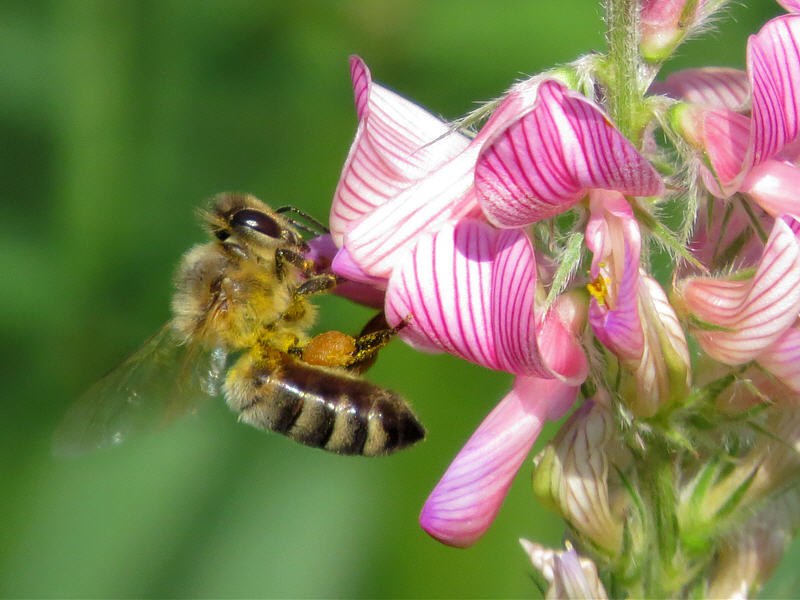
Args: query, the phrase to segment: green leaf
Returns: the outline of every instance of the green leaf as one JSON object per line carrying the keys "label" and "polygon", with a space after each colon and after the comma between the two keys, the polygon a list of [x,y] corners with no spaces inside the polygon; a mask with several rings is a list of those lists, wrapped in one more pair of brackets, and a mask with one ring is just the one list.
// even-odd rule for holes
{"label": "green leaf", "polygon": [[561,257],[548,294],[544,304],[544,311],[548,310],[557,297],[561,294],[580,265],[581,260],[584,235],[579,232],[575,232],[568,237],[564,251]]}

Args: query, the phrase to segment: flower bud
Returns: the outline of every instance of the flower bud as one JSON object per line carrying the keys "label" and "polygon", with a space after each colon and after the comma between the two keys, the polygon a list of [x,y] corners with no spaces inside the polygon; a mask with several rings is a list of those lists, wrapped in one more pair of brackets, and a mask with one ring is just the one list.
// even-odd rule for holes
{"label": "flower bud", "polygon": [[678,134],[689,146],[696,150],[704,151],[705,147],[704,124],[704,118],[708,109],[702,105],[683,102],[678,102],[671,107],[667,113],[667,121],[671,130]]}
{"label": "flower bud", "polygon": [[550,585],[545,596],[546,600],[561,599],[583,599],[590,598],[600,600],[604,600],[608,597],[603,585],[599,578],[595,564],[589,559],[578,555],[567,541],[567,551],[555,551],[521,538],[520,543],[528,554],[534,567],[539,570]]}
{"label": "flower bud", "polygon": [[682,327],[664,292],[658,283],[648,276],[642,275],[640,284],[639,303],[639,311],[644,333],[644,351],[637,365],[628,365],[632,370],[632,376],[623,386],[621,392],[623,399],[636,416],[647,417],[653,416],[665,407],[673,406],[688,395],[691,374],[689,350]]}
{"label": "flower bud", "polygon": [[609,494],[608,482],[609,462],[606,449],[614,434],[614,426],[611,414],[606,407],[588,399],[569,419],[550,443],[535,459],[536,467],[533,478],[534,493],[543,504],[562,515],[579,535],[588,539],[594,545],[602,549],[611,557],[617,556],[621,550],[623,537],[623,522],[620,510],[612,510]]}
{"label": "flower bud", "polygon": [[721,543],[709,581],[706,597],[713,598],[745,598],[753,596],[762,582],[766,581],[777,566],[786,548],[791,541],[793,528],[797,526],[798,496],[796,490],[787,494],[752,517],[741,530],[727,538]]}
{"label": "flower bud", "polygon": [[706,0],[643,0],[641,4],[640,21],[640,48],[644,59],[651,63],[660,63],[667,59],[674,50],[695,27],[700,24],[705,15],[703,10]]}
{"label": "flower bud", "polygon": [[719,456],[709,461],[698,473],[692,483],[684,489],[678,511],[678,518],[684,544],[696,550],[707,549],[719,535],[738,524],[737,515],[743,510],[752,510],[774,500],[775,494],[783,494],[788,482],[796,481],[800,476],[800,410],[775,406],[767,410],[765,421],[761,424],[756,438],[737,456]]}

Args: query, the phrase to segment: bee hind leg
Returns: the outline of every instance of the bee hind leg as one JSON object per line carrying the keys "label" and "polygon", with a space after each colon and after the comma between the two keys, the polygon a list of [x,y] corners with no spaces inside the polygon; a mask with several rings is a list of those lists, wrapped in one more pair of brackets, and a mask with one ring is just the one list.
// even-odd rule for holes
{"label": "bee hind leg", "polygon": [[355,339],[356,352],[353,354],[354,360],[348,367],[348,371],[358,374],[365,372],[372,366],[377,358],[378,351],[383,347],[407,324],[407,320],[403,320],[396,327],[391,327],[386,320],[385,314],[382,310],[366,324]]}
{"label": "bee hind leg", "polygon": [[310,340],[302,349],[302,359],[307,363],[316,365],[343,368],[349,372],[356,374],[361,374],[370,368],[377,358],[378,351],[389,342],[406,323],[402,321],[397,327],[390,327],[386,321],[383,311],[368,322],[356,338],[337,331],[330,331],[319,334]]}

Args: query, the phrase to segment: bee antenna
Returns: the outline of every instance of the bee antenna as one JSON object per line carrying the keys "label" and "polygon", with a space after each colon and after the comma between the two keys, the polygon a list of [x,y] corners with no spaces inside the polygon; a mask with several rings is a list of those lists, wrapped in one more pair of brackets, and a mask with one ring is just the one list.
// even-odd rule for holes
{"label": "bee antenna", "polygon": [[289,212],[296,214],[306,220],[313,228],[299,223],[295,220],[287,217],[287,220],[294,226],[302,230],[312,234],[325,234],[330,233],[330,230],[319,221],[304,211],[296,207],[290,206],[285,206],[275,209],[276,213],[281,214]]}
{"label": "bee antenna", "polygon": [[307,226],[295,220],[285,217],[284,217],[286,221],[294,227],[300,230],[313,236],[318,236],[321,232],[317,230]]}

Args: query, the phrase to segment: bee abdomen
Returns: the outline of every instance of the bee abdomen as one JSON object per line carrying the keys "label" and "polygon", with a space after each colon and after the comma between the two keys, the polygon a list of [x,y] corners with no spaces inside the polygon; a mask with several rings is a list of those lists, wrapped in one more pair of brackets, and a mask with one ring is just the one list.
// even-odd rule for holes
{"label": "bee abdomen", "polygon": [[281,433],[301,443],[341,454],[372,456],[393,453],[424,438],[424,430],[404,400],[398,395],[364,380],[331,370],[314,366],[286,357],[277,365],[254,365],[249,369],[247,385],[228,385],[228,402],[234,410],[240,411],[240,420],[260,428]]}

